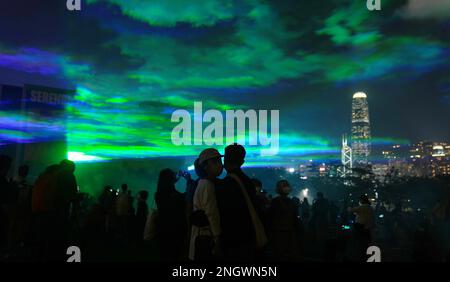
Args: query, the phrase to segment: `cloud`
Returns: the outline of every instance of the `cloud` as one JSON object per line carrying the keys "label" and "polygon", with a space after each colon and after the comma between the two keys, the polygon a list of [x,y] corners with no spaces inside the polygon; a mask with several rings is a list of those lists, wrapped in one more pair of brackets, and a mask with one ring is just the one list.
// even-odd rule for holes
{"label": "cloud", "polygon": [[[364,1],[340,0],[308,1],[288,0],[267,1],[253,0],[212,1],[156,0],[148,1],[126,0],[89,0],[80,13],[66,13],[63,0],[35,0],[45,6],[36,5],[29,9],[23,9],[26,0],[15,0],[0,11],[0,36],[0,69],[64,79],[77,87],[77,105],[69,108],[68,135],[69,149],[91,155],[122,158],[131,156],[148,157],[167,155],[196,155],[198,148],[182,150],[173,147],[170,141],[170,113],[177,108],[191,109],[194,101],[203,100],[205,108],[256,108],[263,105],[262,109],[276,108],[282,110],[283,133],[304,131],[309,134],[304,139],[311,140],[313,135],[319,135],[320,139],[338,138],[345,125],[342,108],[350,106],[341,99],[355,88],[394,82],[402,87],[395,95],[421,95],[417,90],[405,91],[403,83],[418,84],[412,79],[449,65],[450,45],[445,30],[439,28],[434,20],[422,21],[405,20],[395,14],[404,5],[404,17],[418,17],[417,1],[397,0],[384,3],[382,14],[367,12]],[[293,142],[301,137],[294,134],[281,137],[283,152],[292,155],[313,149],[321,152],[331,150],[332,144],[321,144],[308,147]],[[369,94],[388,95],[390,89],[374,90],[369,87]],[[322,124],[336,124],[332,131]],[[340,114],[343,122],[335,122]],[[428,1],[432,6],[439,1]]]}
{"label": "cloud", "polygon": [[443,20],[450,19],[450,1],[446,0],[409,0],[408,4],[402,9],[400,13],[404,18],[411,19],[432,19]]}
{"label": "cloud", "polygon": [[12,52],[8,52],[2,51],[2,48],[0,48],[0,66],[9,68],[29,73],[37,73],[45,75],[55,75],[61,71],[60,63],[60,59],[57,55],[46,52],[40,50],[29,48],[24,48],[20,49],[18,53]]}
{"label": "cloud", "polygon": [[[65,1],[53,0],[38,0],[34,1],[20,0],[4,1],[0,3],[0,43],[4,49],[18,50],[30,47],[52,53],[62,54],[67,58],[91,65],[100,71],[117,72],[136,68],[143,64],[143,60],[137,56],[132,58],[123,54],[119,46],[112,44],[119,34],[115,31],[102,27],[100,18],[93,18],[74,13],[68,13],[65,6]],[[36,60],[46,59],[44,53],[35,53]],[[21,59],[28,59],[32,57],[25,53]]]}
{"label": "cloud", "polygon": [[201,0],[192,0],[188,1],[182,0],[154,0],[150,1],[134,0],[88,0],[88,3],[108,2],[121,7],[123,13],[133,18],[147,23],[151,25],[162,26],[174,26],[180,23],[189,23],[195,26],[209,26],[221,21],[232,19],[235,15],[236,11],[236,5],[239,1],[229,1],[211,0],[207,1]]}

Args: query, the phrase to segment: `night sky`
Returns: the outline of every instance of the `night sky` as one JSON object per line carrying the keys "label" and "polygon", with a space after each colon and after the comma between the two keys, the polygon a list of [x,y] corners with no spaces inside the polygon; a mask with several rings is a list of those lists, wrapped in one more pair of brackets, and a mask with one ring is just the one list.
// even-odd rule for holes
{"label": "night sky", "polygon": [[[176,147],[171,144],[170,135],[175,124],[170,122],[171,113],[178,108],[193,111],[193,101],[202,101],[205,109],[280,109],[280,154],[272,162],[281,162],[293,157],[304,158],[339,154],[341,134],[350,132],[351,102],[353,92],[362,91],[368,95],[373,140],[375,144],[405,144],[419,140],[450,141],[450,0],[382,0],[382,11],[367,11],[365,0],[325,0],[315,1],[283,0],[269,1],[247,0],[226,1],[214,0],[108,0],[84,0],[81,12],[67,12],[65,0],[0,0],[0,83],[13,85],[34,84],[77,90],[76,104],[68,107],[67,138],[70,150],[101,158],[157,157],[164,156],[191,156],[199,154],[199,147]],[[0,132],[3,138],[16,134],[13,129]],[[266,160],[255,157],[255,163]],[[0,122],[7,120],[2,113]],[[12,118],[21,118],[19,113]]]}

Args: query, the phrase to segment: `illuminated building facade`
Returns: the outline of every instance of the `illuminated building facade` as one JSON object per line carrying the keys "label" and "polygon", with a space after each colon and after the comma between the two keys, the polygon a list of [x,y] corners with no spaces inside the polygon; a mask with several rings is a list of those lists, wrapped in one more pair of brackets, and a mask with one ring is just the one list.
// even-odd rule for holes
{"label": "illuminated building facade", "polygon": [[370,129],[369,112],[367,98],[367,94],[360,92],[358,92],[353,95],[352,106],[352,150],[352,154],[354,167],[365,167],[369,164],[370,146],[370,142],[371,136]]}
{"label": "illuminated building facade", "polygon": [[449,144],[444,142],[438,142],[422,141],[418,143],[413,145],[410,151],[410,160],[413,165],[411,173],[412,175],[420,177],[434,177],[446,175],[450,175],[450,155],[448,150]]}
{"label": "illuminated building facade", "polygon": [[347,136],[344,134],[342,138],[341,160],[342,167],[341,167],[339,172],[342,177],[346,177],[350,175],[352,171],[352,167],[353,163],[352,158],[352,150],[350,146],[348,146],[347,141]]}

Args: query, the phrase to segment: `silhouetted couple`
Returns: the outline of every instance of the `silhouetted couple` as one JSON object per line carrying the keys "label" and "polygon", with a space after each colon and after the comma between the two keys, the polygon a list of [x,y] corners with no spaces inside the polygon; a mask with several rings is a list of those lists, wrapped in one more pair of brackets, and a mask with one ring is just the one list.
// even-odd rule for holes
{"label": "silhouetted couple", "polygon": [[[201,152],[198,159],[201,177],[194,195],[193,204],[192,228],[189,258],[196,261],[206,261],[219,258],[224,261],[241,262],[253,261],[258,250],[262,248],[267,242],[265,231],[255,207],[256,199],[256,192],[254,183],[241,169],[245,159],[246,152],[243,146],[236,144],[225,147],[224,164],[222,165],[222,156],[216,149],[210,148]],[[225,179],[219,179],[224,167],[227,172]],[[207,217],[202,219],[202,213]]]}

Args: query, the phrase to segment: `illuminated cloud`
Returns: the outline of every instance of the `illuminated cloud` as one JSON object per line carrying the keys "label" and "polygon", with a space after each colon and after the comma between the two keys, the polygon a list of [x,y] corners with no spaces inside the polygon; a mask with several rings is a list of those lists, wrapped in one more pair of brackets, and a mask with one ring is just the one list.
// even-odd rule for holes
{"label": "illuminated cloud", "polygon": [[60,64],[58,56],[47,52],[32,48],[23,48],[17,52],[13,52],[9,51],[3,52],[0,48],[0,67],[4,67],[13,69],[29,73],[37,73],[45,75],[57,75],[61,70]]}
{"label": "illuminated cloud", "polygon": [[411,19],[436,19],[441,20],[450,19],[450,1],[444,0],[409,0],[409,1],[405,8],[401,10],[401,14],[404,18]]}
{"label": "illuminated cloud", "polygon": [[230,1],[210,0],[211,1],[195,0],[188,1],[180,0],[154,0],[150,1],[132,0],[111,0],[107,1],[101,0],[87,0],[88,3],[108,2],[119,6],[124,14],[134,19],[146,22],[151,25],[174,26],[179,23],[189,23],[195,26],[209,25],[213,25],[219,21],[231,19],[235,14],[239,2],[234,0]]}
{"label": "illuminated cloud", "polygon": [[[398,114],[398,104],[384,102],[401,96],[397,101],[415,101],[435,103],[449,100],[445,82],[438,89],[442,91],[429,99],[431,89],[420,85],[432,85],[448,73],[450,46],[448,27],[431,22],[426,29],[408,28],[409,24],[423,25],[414,19],[419,18],[418,1],[410,1],[407,7],[403,1],[384,1],[382,17],[366,10],[364,1],[297,1],[291,0],[269,1],[246,0],[238,1],[199,1],[164,0],[149,1],[89,0],[82,13],[58,15],[54,0],[46,1],[44,8],[34,7],[33,11],[23,10],[25,0],[10,1],[8,9],[0,9],[0,26],[7,26],[13,17],[16,24],[0,30],[0,71],[15,71],[55,78],[77,89],[76,101],[68,107],[67,136],[70,151],[90,157],[113,158],[176,156],[195,156],[201,148],[195,147],[178,148],[171,144],[170,135],[173,125],[170,121],[171,113],[177,109],[192,110],[193,101],[202,101],[205,108],[223,111],[229,109],[279,109],[281,121],[280,154],[272,163],[283,163],[291,158],[330,157],[339,154],[340,135],[349,130],[350,95],[358,88],[368,88],[369,105],[375,113],[374,120],[375,136],[394,136],[374,141],[381,144],[394,140],[410,139],[411,135],[401,131],[409,126],[414,129],[415,112],[407,113],[400,131],[389,118]],[[47,123],[31,118],[32,130],[21,135],[18,128],[8,128],[0,133],[5,139],[46,140],[38,128],[58,124],[58,119]],[[437,1],[427,1],[427,18],[437,18]],[[15,124],[20,120],[20,113],[14,113],[14,122],[3,115],[1,122]],[[259,154],[259,148],[249,148],[249,154]],[[448,120],[446,111],[435,110],[445,116],[438,120]],[[405,17],[398,17],[398,11],[405,7]]]}

